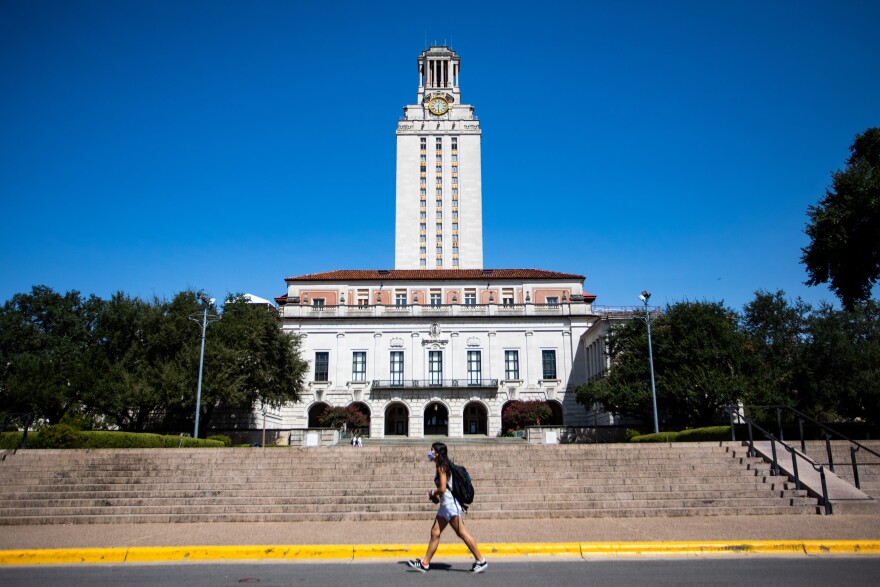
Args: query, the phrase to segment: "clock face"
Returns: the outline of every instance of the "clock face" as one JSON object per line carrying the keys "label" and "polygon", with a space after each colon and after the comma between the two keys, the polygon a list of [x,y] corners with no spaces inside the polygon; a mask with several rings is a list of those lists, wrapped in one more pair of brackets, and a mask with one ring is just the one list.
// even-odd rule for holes
{"label": "clock face", "polygon": [[444,114],[448,111],[449,107],[448,102],[444,98],[440,97],[435,97],[430,100],[429,104],[429,108],[430,112],[436,115],[440,115]]}

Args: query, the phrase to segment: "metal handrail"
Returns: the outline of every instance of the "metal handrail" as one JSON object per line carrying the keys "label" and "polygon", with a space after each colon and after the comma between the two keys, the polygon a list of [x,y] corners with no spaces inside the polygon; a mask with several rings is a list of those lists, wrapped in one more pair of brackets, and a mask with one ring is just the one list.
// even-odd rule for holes
{"label": "metal handrail", "polygon": [[880,459],[880,453],[873,450],[852,439],[792,407],[779,405],[745,405],[741,406],[727,406],[728,411],[748,408],[767,409],[776,409],[780,440],[784,438],[782,424],[782,411],[787,410],[794,413],[798,417],[799,434],[802,454],[807,454],[803,430],[803,424],[806,420],[820,427],[825,433],[825,443],[828,460],[828,467],[831,472],[835,472],[833,455],[831,445],[832,435],[851,444],[850,453],[855,487],[860,489],[858,466],[856,453],[862,449]]}
{"label": "metal handrail", "polygon": [[777,439],[774,435],[737,410],[734,406],[728,406],[730,416],[732,440],[736,441],[735,434],[734,417],[742,419],[747,426],[749,438],[747,455],[754,458],[757,454],[754,448],[753,428],[757,429],[771,440],[772,462],[772,471],[774,475],[779,475],[780,471],[777,458],[776,443],[778,443],[791,454],[792,468],[796,490],[800,490],[802,486],[799,476],[797,461],[798,453],[820,474],[823,503],[826,515],[833,515],[832,505],[828,497],[825,469],[821,464],[817,464],[804,452],[800,453],[781,439]]}

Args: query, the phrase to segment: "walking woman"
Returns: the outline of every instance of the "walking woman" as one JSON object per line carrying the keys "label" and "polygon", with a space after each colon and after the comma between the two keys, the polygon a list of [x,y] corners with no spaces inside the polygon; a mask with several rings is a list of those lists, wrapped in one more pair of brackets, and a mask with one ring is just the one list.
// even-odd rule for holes
{"label": "walking woman", "polygon": [[440,503],[431,531],[429,544],[425,556],[421,559],[416,559],[409,561],[408,565],[422,572],[427,572],[430,567],[430,563],[439,545],[441,534],[448,524],[465,543],[475,558],[471,573],[481,573],[487,568],[488,564],[481,554],[475,540],[465,527],[461,518],[462,512],[461,506],[452,494],[452,473],[445,443],[436,442],[432,444],[431,449],[427,454],[428,460],[434,461],[436,468],[435,482],[436,488],[427,492],[428,499],[435,503]]}

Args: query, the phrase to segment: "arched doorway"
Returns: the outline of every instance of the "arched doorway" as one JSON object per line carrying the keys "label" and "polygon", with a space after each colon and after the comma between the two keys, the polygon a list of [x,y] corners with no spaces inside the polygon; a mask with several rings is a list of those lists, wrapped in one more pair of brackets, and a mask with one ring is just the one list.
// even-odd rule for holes
{"label": "arched doorway", "polygon": [[551,420],[545,424],[551,425],[555,425],[560,426],[564,424],[563,411],[561,403],[555,400],[548,400],[546,403],[550,408],[552,412]]}
{"label": "arched doorway", "polygon": [[409,411],[406,405],[401,402],[393,402],[386,407],[385,412],[385,436],[399,435],[400,436],[408,436]]}
{"label": "arched doorway", "polygon": [[315,428],[322,427],[319,421],[325,411],[330,408],[329,404],[322,402],[317,402],[308,410],[308,428]]}
{"label": "arched doorway", "polygon": [[448,436],[448,410],[444,405],[438,402],[432,402],[426,406],[424,414],[424,435],[441,435]]}
{"label": "arched doorway", "polygon": [[464,407],[463,416],[464,435],[487,435],[487,424],[488,420],[486,407],[480,402],[474,401],[469,403]]}
{"label": "arched doorway", "polygon": [[353,408],[364,415],[365,423],[356,430],[349,429],[349,432],[357,432],[363,435],[369,436],[370,428],[371,412],[369,407],[366,403],[357,401],[349,405],[349,408]]}

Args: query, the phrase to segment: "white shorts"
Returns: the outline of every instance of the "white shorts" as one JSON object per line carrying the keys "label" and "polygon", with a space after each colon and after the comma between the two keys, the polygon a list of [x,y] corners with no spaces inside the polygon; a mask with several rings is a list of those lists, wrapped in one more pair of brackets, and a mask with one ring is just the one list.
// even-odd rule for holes
{"label": "white shorts", "polygon": [[442,503],[439,508],[436,515],[439,518],[444,518],[447,522],[456,517],[461,516],[463,512],[460,506],[455,500],[450,503]]}

